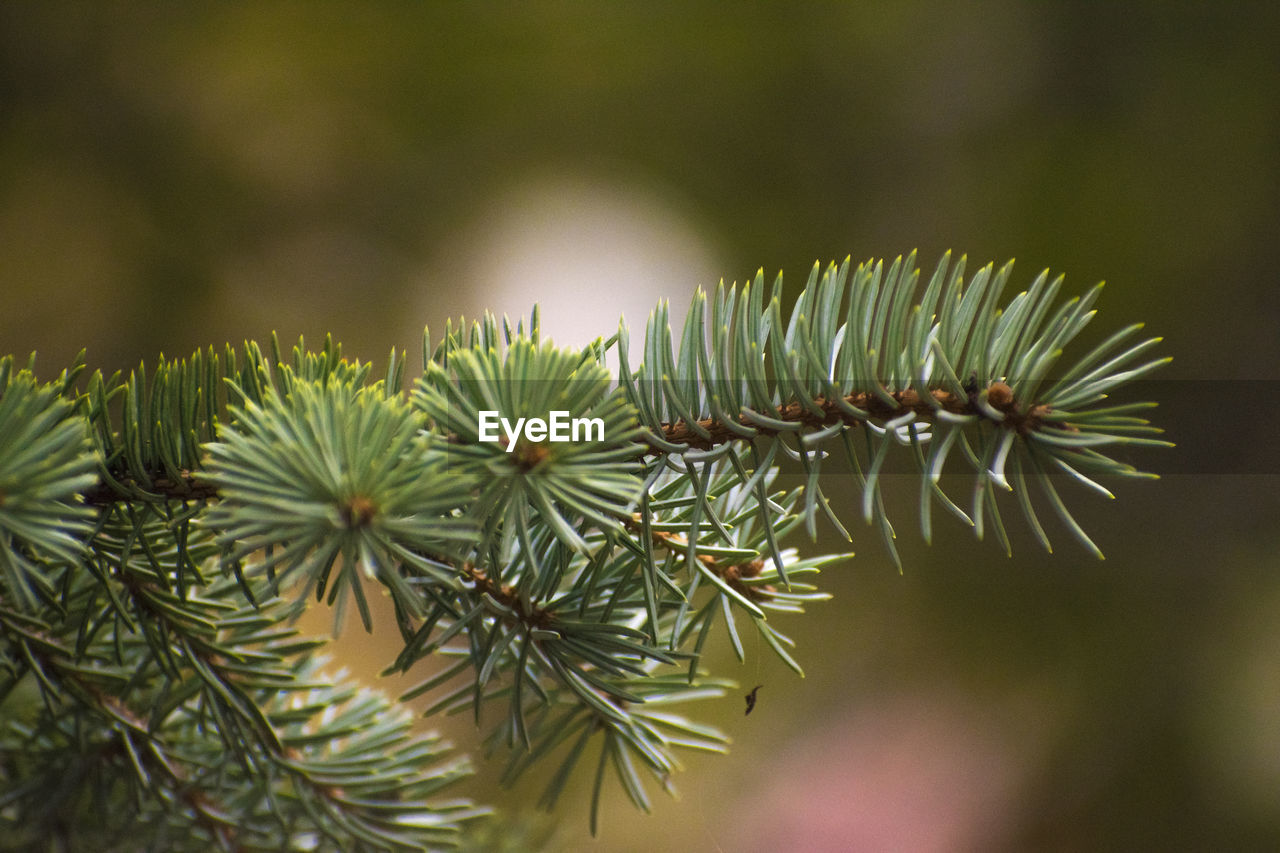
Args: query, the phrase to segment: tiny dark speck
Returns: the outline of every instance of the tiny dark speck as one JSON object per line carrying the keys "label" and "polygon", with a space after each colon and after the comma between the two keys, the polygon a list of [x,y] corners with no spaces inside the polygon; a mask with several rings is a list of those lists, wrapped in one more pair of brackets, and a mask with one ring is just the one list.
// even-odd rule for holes
{"label": "tiny dark speck", "polygon": [[749,715],[755,707],[757,699],[757,691],[764,685],[758,685],[745,695],[746,709],[743,715]]}

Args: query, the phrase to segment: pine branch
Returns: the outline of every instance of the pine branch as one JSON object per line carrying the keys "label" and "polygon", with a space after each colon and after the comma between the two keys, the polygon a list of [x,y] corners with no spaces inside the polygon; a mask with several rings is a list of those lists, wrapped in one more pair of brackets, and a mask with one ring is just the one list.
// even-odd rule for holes
{"label": "pine branch", "polygon": [[[847,555],[803,555],[784,540],[802,525],[812,537],[820,514],[843,533],[851,515],[875,525],[896,558],[881,488],[891,451],[911,459],[918,473],[921,532],[930,539],[934,504],[1009,548],[998,495],[1010,491],[1034,535],[1048,548],[1031,487],[1083,544],[1098,551],[1058,494],[1059,474],[1110,497],[1099,478],[1148,476],[1103,452],[1120,445],[1166,445],[1139,414],[1150,404],[1109,402],[1110,395],[1162,365],[1129,326],[1070,363],[1063,354],[1092,318],[1098,288],[1059,305],[1060,279],[1044,275],[999,308],[1012,267],[985,267],[970,277],[946,255],[921,289],[914,256],[892,262],[818,267],[784,319],[779,279],[697,294],[676,345],[663,305],[649,319],[640,364],[631,365],[628,329],[577,351],[541,339],[536,310],[528,323],[448,323],[439,342],[423,334],[423,369],[406,396],[405,359],[393,350],[380,380],[328,340],[319,352],[244,344],[82,383],[82,358],[48,384],[0,359],[0,824],[17,839],[176,849],[392,849],[449,846],[480,808],[431,799],[466,770],[433,738],[411,733],[402,703],[424,696],[427,714],[471,712],[490,752],[505,752],[508,782],[557,755],[542,802],[553,805],[584,762],[592,775],[591,828],[611,775],[638,807],[648,809],[645,775],[669,791],[683,749],[724,751],[724,735],[673,710],[733,688],[700,666],[716,625],[741,660],[743,618],[791,669],[804,673],[780,624],[826,596],[809,581]],[[389,591],[404,646],[387,671],[427,671],[398,704],[327,672],[309,641],[283,625],[313,597],[335,607],[335,625],[351,601],[369,629],[368,581]],[[603,429],[562,444],[526,433],[485,434],[484,411],[516,421],[559,413]],[[821,491],[836,446],[861,490],[857,507],[838,506]],[[967,503],[943,492],[941,477],[953,459],[972,473]],[[777,490],[781,465],[799,466],[803,488]]]}
{"label": "pine branch", "polygon": [[[734,444],[765,438],[801,463],[808,475],[805,522],[812,535],[818,510],[845,532],[820,490],[821,445],[838,437],[863,488],[862,514],[868,523],[878,523],[896,561],[892,527],[883,513],[879,482],[890,440],[913,447],[921,476],[921,531],[931,538],[931,508],[937,500],[983,535],[988,520],[1008,549],[994,490],[1013,491],[1005,466],[1022,482],[1030,474],[1076,537],[1100,557],[1102,553],[1066,510],[1048,473],[1059,470],[1109,496],[1090,476],[1146,476],[1096,449],[1109,444],[1168,444],[1148,436],[1160,432],[1130,413],[1149,406],[1089,408],[1119,388],[1163,366],[1168,358],[1134,364],[1159,338],[1120,348],[1140,325],[1122,330],[1056,376],[1051,375],[1067,346],[1094,316],[1091,307],[1101,287],[1053,309],[1061,281],[1043,273],[1003,309],[997,307],[1013,265],[984,267],[964,284],[964,258],[954,265],[944,255],[919,299],[914,255],[889,264],[830,265],[820,278],[817,264],[785,325],[781,314],[781,275],[765,303],[763,275],[741,290],[721,284],[712,300],[699,290],[692,305],[676,352],[663,305],[650,318],[642,363],[633,375],[627,368],[627,329],[620,329],[621,382],[648,432],[649,454],[695,460],[735,453]],[[937,486],[949,457],[957,448],[975,471],[971,511],[967,515]],[[1050,547],[1034,509],[1019,487],[1020,506],[1044,547]],[[867,453],[858,455],[849,427],[863,425]]]}

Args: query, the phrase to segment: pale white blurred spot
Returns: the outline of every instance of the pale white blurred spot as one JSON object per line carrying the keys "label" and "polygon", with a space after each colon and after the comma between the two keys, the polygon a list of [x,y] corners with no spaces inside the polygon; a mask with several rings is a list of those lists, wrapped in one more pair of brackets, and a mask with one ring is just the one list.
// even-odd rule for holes
{"label": "pale white blurred spot", "polygon": [[619,180],[594,179],[578,176],[545,176],[516,187],[490,202],[460,242],[458,254],[446,259],[440,275],[429,275],[419,316],[440,317],[442,306],[453,316],[464,312],[470,320],[486,310],[515,320],[528,316],[535,302],[540,306],[543,334],[563,346],[581,346],[617,332],[620,317],[625,316],[631,332],[631,362],[639,363],[647,317],[661,299],[669,299],[676,340],[695,288],[712,286],[722,276],[711,248],[694,223],[673,202],[645,186]]}

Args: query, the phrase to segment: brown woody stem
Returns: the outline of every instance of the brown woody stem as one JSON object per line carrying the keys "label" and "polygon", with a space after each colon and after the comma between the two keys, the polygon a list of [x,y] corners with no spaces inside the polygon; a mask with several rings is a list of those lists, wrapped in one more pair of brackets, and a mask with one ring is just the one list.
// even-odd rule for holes
{"label": "brown woody stem", "polygon": [[[975,415],[987,417],[978,404],[977,392],[964,396],[941,390],[929,391],[932,402],[925,400],[916,389],[886,392],[897,403],[893,406],[873,392],[855,392],[845,397],[844,402],[877,420],[889,421],[911,412],[927,418],[939,409],[958,415]],[[987,388],[987,405],[1005,415],[999,425],[1024,435],[1039,428],[1051,408],[1041,403],[1023,411],[1007,383],[996,381]],[[820,416],[802,402],[785,403],[771,418],[819,429],[840,422],[853,425],[863,422],[841,408],[836,401],[819,396],[811,402],[824,413]],[[723,423],[712,418],[700,419],[696,425],[711,436],[704,436],[683,420],[663,426],[661,437],[667,442],[706,450],[741,437]],[[779,431],[755,424],[744,416],[738,416],[737,423],[764,435],[775,435]],[[647,450],[648,455],[662,453],[657,447]]]}

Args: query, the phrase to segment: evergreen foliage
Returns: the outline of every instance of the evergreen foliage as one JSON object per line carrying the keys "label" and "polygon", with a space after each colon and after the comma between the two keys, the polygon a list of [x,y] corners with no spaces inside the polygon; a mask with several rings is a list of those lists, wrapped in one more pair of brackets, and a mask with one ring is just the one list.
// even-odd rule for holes
{"label": "evergreen foliage", "polygon": [[[798,526],[813,534],[821,516],[843,533],[856,516],[875,526],[896,558],[881,485],[891,452],[915,461],[922,533],[930,538],[935,505],[1009,548],[999,493],[1008,492],[1036,538],[1050,547],[1039,513],[1050,509],[1088,550],[1101,554],[1058,494],[1064,477],[1110,497],[1100,478],[1149,476],[1106,454],[1114,446],[1164,444],[1140,414],[1152,403],[1109,403],[1110,394],[1162,365],[1131,325],[1067,362],[1063,352],[1092,318],[1099,290],[1059,303],[1061,280],[1044,273],[1000,308],[1012,265],[973,272],[945,255],[921,289],[914,258],[815,269],[786,318],[780,279],[698,293],[677,342],[662,305],[651,316],[636,367],[628,329],[577,351],[541,339],[536,309],[526,328],[493,319],[447,326],[439,342],[423,336],[423,370],[405,393],[405,357],[393,350],[383,377],[342,358],[337,344],[265,354],[254,343],[83,381],[83,359],[45,384],[7,358],[0,365],[0,846],[80,849],[371,850],[452,846],[483,807],[439,796],[468,766],[437,739],[412,730],[406,708],[325,665],[322,640],[299,637],[289,622],[311,596],[336,606],[335,624],[351,600],[368,628],[367,578],[390,592],[404,648],[387,669],[423,674],[403,700],[427,696],[426,714],[470,709],[511,780],[547,760],[545,804],[554,804],[575,771],[594,778],[592,825],[611,776],[638,807],[648,808],[645,776],[668,788],[682,750],[724,751],[727,738],[689,715],[736,685],[703,671],[702,654],[717,625],[742,659],[744,626],[799,673],[801,668],[777,617],[824,598],[813,578],[843,555],[805,555],[782,542]],[[572,443],[480,441],[480,411],[530,418],[558,411],[603,421],[603,432]],[[854,474],[862,492],[857,507],[837,506],[822,492],[824,465]],[[968,493],[956,499],[940,486],[949,463],[970,473]],[[778,489],[779,465],[797,464],[804,488]]]}

